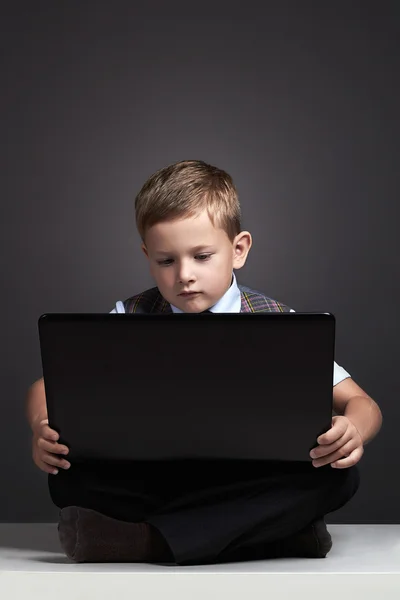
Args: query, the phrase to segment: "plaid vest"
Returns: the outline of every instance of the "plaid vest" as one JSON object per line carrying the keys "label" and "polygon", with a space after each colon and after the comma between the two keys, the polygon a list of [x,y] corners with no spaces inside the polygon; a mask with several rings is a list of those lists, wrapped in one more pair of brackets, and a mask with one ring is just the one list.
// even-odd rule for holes
{"label": "plaid vest", "polygon": [[[131,297],[124,301],[125,313],[173,313],[170,303],[163,298],[157,287],[155,287]],[[253,312],[290,312],[290,307],[270,298],[259,292],[238,284],[241,295],[241,308],[240,312],[246,313]]]}

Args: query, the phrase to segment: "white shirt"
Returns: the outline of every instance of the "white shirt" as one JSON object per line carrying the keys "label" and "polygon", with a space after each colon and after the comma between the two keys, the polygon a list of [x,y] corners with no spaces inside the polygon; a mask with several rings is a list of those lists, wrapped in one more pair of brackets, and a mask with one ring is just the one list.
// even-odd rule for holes
{"label": "white shirt", "polygon": [[[220,300],[208,310],[217,313],[223,312],[228,313],[239,313],[241,309],[241,294],[234,272],[233,275],[233,280],[231,286]],[[345,379],[352,376],[342,367],[335,362],[334,362],[333,385],[336,385]],[[118,301],[115,307],[110,313],[125,313],[124,305],[122,301]],[[185,312],[171,304],[170,303],[171,308],[174,313],[181,313]],[[292,308],[289,312],[295,312]]]}

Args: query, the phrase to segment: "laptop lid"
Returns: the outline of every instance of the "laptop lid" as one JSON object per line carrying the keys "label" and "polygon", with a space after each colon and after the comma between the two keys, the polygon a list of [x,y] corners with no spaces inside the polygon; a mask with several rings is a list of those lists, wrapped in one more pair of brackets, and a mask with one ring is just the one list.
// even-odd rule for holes
{"label": "laptop lid", "polygon": [[316,444],[316,438],[331,427],[332,408],[335,319],[331,313],[253,313],[185,314],[46,314],[41,316],[38,323],[49,425],[60,433],[60,441],[70,448],[69,461],[91,458],[137,460],[195,458],[215,458],[310,461],[309,452]]}

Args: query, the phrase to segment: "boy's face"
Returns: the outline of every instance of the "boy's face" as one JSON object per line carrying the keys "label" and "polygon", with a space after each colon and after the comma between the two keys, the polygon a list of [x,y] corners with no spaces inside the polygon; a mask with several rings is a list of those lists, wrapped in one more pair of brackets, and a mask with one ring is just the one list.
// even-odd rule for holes
{"label": "boy's face", "polygon": [[[196,313],[210,308],[221,298],[230,287],[233,269],[239,269],[244,265],[252,243],[250,232],[242,232],[231,242],[224,230],[214,227],[205,209],[194,217],[159,223],[148,229],[142,248],[149,261],[151,273],[163,297],[173,305],[188,313]],[[196,292],[189,295],[181,295],[185,292]]]}

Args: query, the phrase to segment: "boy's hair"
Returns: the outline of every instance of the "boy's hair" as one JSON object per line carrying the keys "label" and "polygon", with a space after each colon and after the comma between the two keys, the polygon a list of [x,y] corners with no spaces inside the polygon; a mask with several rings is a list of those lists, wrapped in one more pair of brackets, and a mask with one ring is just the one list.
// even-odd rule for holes
{"label": "boy's hair", "polygon": [[187,160],[172,164],[154,173],[145,183],[135,199],[136,226],[143,242],[147,231],[152,226],[161,222],[194,216],[206,208],[213,226],[222,228],[227,234],[232,243],[241,230],[241,211],[237,191],[230,175],[224,171],[199,160]]}

